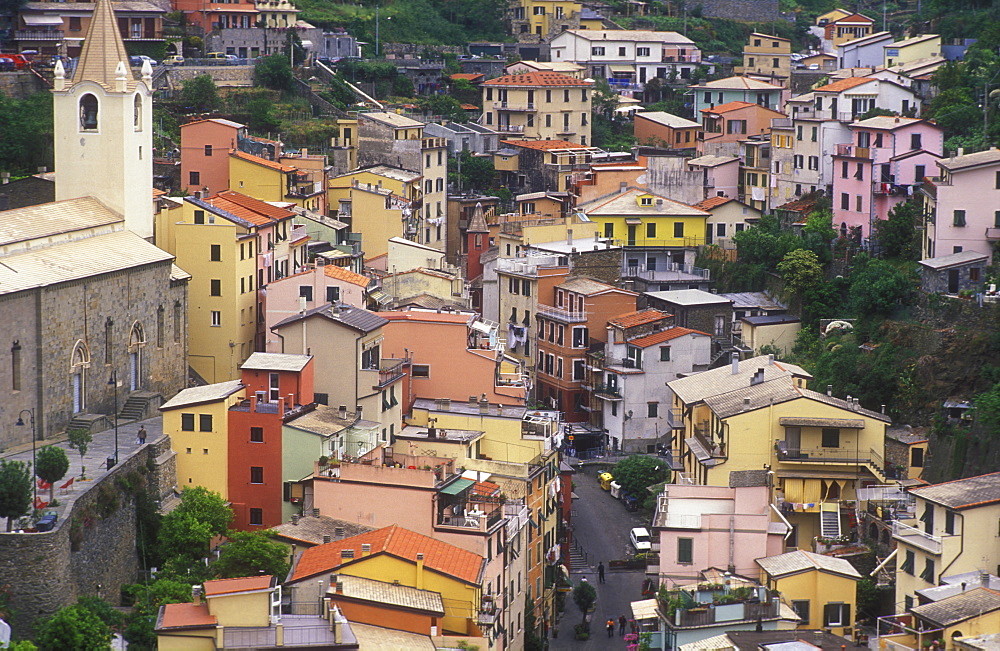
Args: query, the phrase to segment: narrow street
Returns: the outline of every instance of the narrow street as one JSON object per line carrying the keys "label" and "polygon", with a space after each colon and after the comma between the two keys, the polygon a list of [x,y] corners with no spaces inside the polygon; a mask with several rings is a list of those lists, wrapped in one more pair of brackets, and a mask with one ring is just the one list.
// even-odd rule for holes
{"label": "narrow street", "polygon": [[[630,603],[642,598],[643,571],[610,571],[609,560],[628,558],[633,551],[629,542],[629,532],[632,527],[650,525],[636,513],[628,513],[620,502],[601,489],[596,477],[596,467],[581,469],[574,477],[574,492],[580,497],[573,502],[574,539],[584,553],[572,555],[571,579],[576,586],[584,576],[597,590],[596,610],[591,614],[591,635],[589,641],[574,640],[574,626],[582,620],[582,614],[572,599],[572,593],[566,594],[566,607],[559,622],[559,637],[549,639],[550,649],[598,650],[624,648],[625,644],[618,632],[617,621],[620,614],[631,620]],[[610,618],[616,621],[614,640],[608,638],[604,624]],[[605,583],[600,585],[597,568],[601,561],[605,566]]]}

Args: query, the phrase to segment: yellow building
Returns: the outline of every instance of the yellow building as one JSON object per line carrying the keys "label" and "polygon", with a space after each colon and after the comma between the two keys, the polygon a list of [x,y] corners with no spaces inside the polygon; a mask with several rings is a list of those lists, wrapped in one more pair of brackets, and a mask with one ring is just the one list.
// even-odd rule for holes
{"label": "yellow building", "polygon": [[277,162],[271,161],[240,151],[232,151],[229,156],[229,189],[266,202],[289,202],[318,213],[326,200],[322,195],[325,191],[320,181],[319,187],[313,179],[315,171],[303,170]]}
{"label": "yellow building", "polygon": [[822,627],[838,635],[850,636],[856,611],[857,582],[862,578],[856,569],[846,560],[805,551],[798,550],[775,556],[762,558],[755,560],[761,569],[760,582],[768,588],[780,592],[783,601],[789,604],[800,618],[797,629],[817,629]]}
{"label": "yellow building", "polygon": [[937,34],[925,34],[884,45],[884,64],[886,68],[904,64],[921,59],[926,59],[941,56],[941,36]]}
{"label": "yellow building", "polygon": [[332,572],[411,587],[440,593],[445,606],[445,615],[439,623],[443,634],[480,635],[476,617],[482,606],[482,587],[480,583],[486,560],[477,554],[398,526],[392,526],[306,549],[295,560],[289,579],[285,585],[293,603],[316,603],[326,592],[326,581]]}
{"label": "yellow building", "polygon": [[348,195],[351,188],[355,186],[372,186],[390,190],[396,195],[415,204],[419,202],[422,196],[421,185],[421,175],[416,172],[381,164],[377,164],[333,177],[329,180],[330,200],[335,205],[337,200]]}
{"label": "yellow building", "polygon": [[418,227],[419,212],[414,212],[410,202],[388,188],[359,183],[343,190],[332,190],[330,194],[338,197],[334,200],[331,196],[331,207],[337,210],[336,218],[350,225],[350,231],[361,235],[361,245],[366,261],[388,253],[388,241],[392,238],[408,235],[414,238]]}
{"label": "yellow building", "polygon": [[227,191],[206,200],[189,197],[174,201],[157,215],[156,228],[158,245],[177,256],[177,265],[184,264],[193,276],[189,286],[189,364],[207,382],[216,382],[239,377],[239,365],[256,350],[263,350],[263,319],[257,310],[264,299],[261,290],[272,280],[287,276],[306,262],[306,237],[304,227],[293,227],[294,213],[232,191]]}
{"label": "yellow building", "polygon": [[787,541],[788,547],[811,548],[813,538],[837,539],[844,535],[846,514],[852,510],[841,503],[855,501],[859,482],[885,483],[884,439],[890,418],[849,401],[806,389],[810,375],[798,366],[774,360],[772,356],[760,356],[667,383],[674,395],[673,416],[675,457],[682,461],[685,473],[697,484],[728,486],[730,471],[768,468],[775,473],[775,498],[794,531]]}
{"label": "yellow building", "polygon": [[915,502],[916,521],[893,521],[893,539],[896,545],[896,602],[907,610],[917,602],[915,591],[939,585],[941,577],[996,568],[1000,562],[1000,546],[996,541],[1000,511],[1000,472],[988,474],[910,490]]}
{"label": "yellow building", "polygon": [[775,78],[788,79],[791,73],[791,41],[786,38],[755,32],[749,36],[743,51],[743,66],[735,68],[736,75],[761,75]]}
{"label": "yellow building", "polygon": [[933,648],[947,650],[995,648],[989,641],[984,641],[980,636],[994,636],[1000,629],[1000,595],[995,590],[979,587],[940,600],[915,606],[907,611],[917,620],[910,627],[897,636],[898,626],[882,639],[889,643],[887,648],[904,649],[926,649],[930,643]]}
{"label": "yellow building", "polygon": [[486,81],[482,83],[483,103],[483,113],[482,124],[504,134],[516,134],[518,138],[529,140],[561,140],[584,145],[591,141],[592,82],[549,71],[535,71],[522,74],[508,75]]}
{"label": "yellow building", "polygon": [[[562,24],[582,13],[582,3],[564,0],[520,0],[513,9],[513,20],[515,31],[543,38],[561,29]],[[596,29],[603,27],[603,21],[587,21],[597,23]]]}
{"label": "yellow building", "polygon": [[594,222],[594,231],[600,231],[603,237],[620,241],[624,246],[657,247],[695,247],[705,244],[706,222],[711,213],[640,189],[632,189],[607,199],[597,201],[579,208]]}
{"label": "yellow building", "polygon": [[171,447],[175,454],[177,483],[179,487],[200,486],[217,493],[228,500],[228,409],[245,398],[245,389],[239,379],[214,384],[184,389],[160,407],[163,417],[163,432],[171,437]]}
{"label": "yellow building", "polygon": [[845,17],[850,16],[852,12],[839,8],[838,8],[817,16],[816,21],[816,25],[821,26],[825,26],[830,23]]}

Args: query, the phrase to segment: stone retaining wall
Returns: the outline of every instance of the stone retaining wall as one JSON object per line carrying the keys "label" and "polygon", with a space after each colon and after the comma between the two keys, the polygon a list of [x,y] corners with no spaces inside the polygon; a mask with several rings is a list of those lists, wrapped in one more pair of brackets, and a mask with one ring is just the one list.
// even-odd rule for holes
{"label": "stone retaining wall", "polygon": [[[101,479],[92,483],[76,483],[77,494],[68,498],[72,503],[53,531],[41,533],[0,533],[0,584],[9,592],[14,614],[10,622],[16,637],[30,636],[36,623],[63,607],[74,603],[79,596],[99,596],[117,606],[122,586],[136,581],[139,567],[136,549],[136,501],[115,485],[115,479],[137,471],[146,478],[149,488],[161,499],[175,486],[175,465],[169,437],[163,437],[132,454]],[[107,516],[99,516],[102,486],[110,486],[119,501],[119,507]],[[75,548],[71,540],[71,530],[80,537]]]}

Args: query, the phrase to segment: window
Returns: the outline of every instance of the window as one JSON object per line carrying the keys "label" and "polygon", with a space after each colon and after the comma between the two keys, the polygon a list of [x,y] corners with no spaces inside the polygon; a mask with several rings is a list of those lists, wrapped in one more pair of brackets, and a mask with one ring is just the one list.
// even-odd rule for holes
{"label": "window", "polygon": [[581,326],[575,326],[572,330],[572,348],[582,348],[587,347],[589,340],[589,332],[587,327]]}
{"label": "window", "polygon": [[849,195],[846,193],[841,193],[841,210],[849,210],[850,206]]}
{"label": "window", "polygon": [[996,189],[1000,189],[1000,171],[995,172],[995,187]]}
{"label": "window", "polygon": [[841,177],[845,179],[848,178],[848,169],[849,165],[847,161],[842,161]]}
{"label": "window", "polygon": [[619,47],[618,50],[618,56],[622,57],[626,56],[626,47]]}
{"label": "window", "polygon": [[413,378],[429,378],[429,365],[422,365],[416,364],[412,366],[411,373]]}
{"label": "window", "polygon": [[199,431],[204,432],[213,432],[213,418],[212,414],[199,414]]}
{"label": "window", "polygon": [[95,131],[98,127],[98,99],[93,95],[88,93],[82,97],[79,104],[80,108],[80,126],[82,130]]}
{"label": "window", "polygon": [[216,327],[221,327],[221,311],[211,311],[211,326]]}
{"label": "window", "polygon": [[654,418],[658,417],[658,402],[648,402],[647,405],[647,418]]}
{"label": "window", "polygon": [[573,368],[572,372],[573,374],[572,381],[581,381],[585,380],[585,361],[578,359],[573,361]]}
{"label": "window", "polygon": [[326,301],[332,303],[339,302],[340,298],[340,287],[329,287],[329,285],[326,289]]}
{"label": "window", "polygon": [[210,261],[221,261],[221,245],[212,244],[214,245],[210,245]]}
{"label": "window", "polygon": [[195,431],[195,421],[194,414],[190,413],[181,413],[181,431]]}
{"label": "window", "polygon": [[378,370],[380,361],[380,346],[376,345],[362,351],[361,362],[361,368],[364,370]]}
{"label": "window", "polygon": [[250,442],[264,442],[263,433],[263,427],[250,427]]}
{"label": "window", "polygon": [[911,467],[923,467],[924,463],[923,456],[924,458],[924,448],[915,447],[911,448],[910,463]]}
{"label": "window", "polygon": [[818,170],[819,166],[819,158],[816,156],[809,156],[808,165],[810,170]]}
{"label": "window", "polygon": [[910,145],[911,150],[921,149],[921,134],[917,133],[911,134]]}
{"label": "window", "polygon": [[924,532],[932,536],[934,532],[934,506],[929,503],[925,506],[924,514],[920,517],[920,521],[924,524]]}
{"label": "window", "polygon": [[[567,88],[567,90],[564,90],[564,102],[566,103],[570,102],[570,92]],[[564,117],[568,124],[568,114]]]}
{"label": "window", "polygon": [[211,144],[208,144],[204,145],[204,155],[208,157],[212,156],[213,154],[213,147]]}
{"label": "window", "polygon": [[840,433],[838,428],[822,428],[822,447],[829,447],[836,448],[840,447]]}
{"label": "window", "polygon": [[810,613],[810,600],[793,600],[791,603],[791,607],[800,618],[799,626],[803,626],[808,625]]}
{"label": "window", "polygon": [[726,120],[727,128],[727,134],[745,134],[747,129],[747,120]]}
{"label": "window", "polygon": [[664,346],[660,348],[660,361],[670,361],[670,346]]}
{"label": "window", "polygon": [[804,166],[804,157],[796,153],[793,157],[793,169],[802,169]]}
{"label": "window", "polygon": [[249,508],[249,525],[263,525],[262,508]]}
{"label": "window", "polygon": [[614,238],[614,224],[609,222],[604,224],[604,238]]}
{"label": "window", "polygon": [[856,195],[856,203],[855,201],[856,206],[855,211],[858,212],[862,212],[862,204],[863,202],[862,195]]}
{"label": "window", "polygon": [[677,538],[677,562],[680,564],[693,564],[693,538]]}
{"label": "window", "polygon": [[905,559],[901,566],[900,570],[910,575],[914,575],[915,560],[915,552],[911,551],[906,551]]}
{"label": "window", "polygon": [[811,138],[810,138],[812,142],[817,142],[818,136],[818,127],[814,126],[812,127],[811,128]]}
{"label": "window", "polygon": [[250,467],[250,484],[264,484],[263,473],[263,467]]}
{"label": "window", "polygon": [[838,603],[832,603],[824,605],[824,626],[848,626],[850,623],[850,604]]}
{"label": "window", "polygon": [[69,17],[69,30],[77,32],[82,30],[81,19],[80,17]]}
{"label": "window", "polygon": [[684,222],[674,222],[674,238],[680,238],[684,237]]}
{"label": "window", "polygon": [[955,532],[955,512],[946,509],[945,516],[945,520],[944,529],[945,533],[953,535]]}
{"label": "window", "polygon": [[196,186],[200,186],[200,172],[194,171],[189,171],[189,185]]}
{"label": "window", "polygon": [[953,225],[957,227],[962,227],[966,226],[966,210],[955,210],[953,216]]}
{"label": "window", "polygon": [[205,210],[194,210],[194,224],[205,224]]}
{"label": "window", "polygon": [[221,279],[210,279],[210,295],[215,297],[221,296]]}
{"label": "window", "polygon": [[652,239],[656,237],[656,224],[651,222],[652,223],[647,223],[646,233],[646,237]]}
{"label": "window", "polygon": [[726,223],[717,223],[716,226],[716,235],[721,238],[726,236]]}
{"label": "window", "polygon": [[646,56],[650,56],[650,47],[637,47],[636,55],[644,57]]}
{"label": "window", "polygon": [[925,561],[925,566],[923,571],[920,576],[920,578],[929,583],[935,583],[935,561],[928,557]]}
{"label": "window", "polygon": [[802,141],[803,126],[800,125],[796,127],[796,140]]}
{"label": "window", "polygon": [[603,47],[592,47],[592,56],[604,56],[605,54],[605,48]]}

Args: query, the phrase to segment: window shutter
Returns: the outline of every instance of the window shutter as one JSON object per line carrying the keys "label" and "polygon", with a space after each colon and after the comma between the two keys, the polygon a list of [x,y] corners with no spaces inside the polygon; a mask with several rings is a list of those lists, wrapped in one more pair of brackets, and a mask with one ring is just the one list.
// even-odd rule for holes
{"label": "window shutter", "polygon": [[834,616],[835,609],[839,608],[841,604],[826,604],[824,607],[824,617],[823,615],[824,626],[829,626]]}

